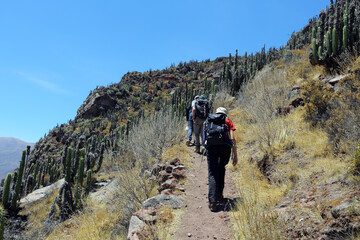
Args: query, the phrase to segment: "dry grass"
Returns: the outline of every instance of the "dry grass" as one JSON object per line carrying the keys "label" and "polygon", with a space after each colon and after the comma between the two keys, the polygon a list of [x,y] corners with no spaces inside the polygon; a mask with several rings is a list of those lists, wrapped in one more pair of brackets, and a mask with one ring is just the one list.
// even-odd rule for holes
{"label": "dry grass", "polygon": [[28,217],[28,221],[29,223],[25,232],[24,235],[43,235],[42,231],[43,223],[46,219],[47,218],[50,211],[51,205],[53,204],[54,198],[58,196],[58,190],[56,189],[51,192],[49,197],[36,204],[34,204],[25,208],[18,213],[21,215],[27,215]]}
{"label": "dry grass", "polygon": [[280,235],[281,223],[277,221],[276,214],[271,212],[271,207],[278,202],[287,190],[287,185],[279,186],[271,185],[259,171],[255,165],[247,161],[248,156],[244,155],[241,150],[239,158],[240,159],[239,166],[234,174],[234,180],[238,189],[240,197],[240,201],[237,206],[237,209],[233,213],[234,230],[237,234],[237,239],[257,239],[261,240],[268,239],[279,239]]}
{"label": "dry grass", "polygon": [[[263,70],[250,82],[246,86],[240,98],[238,107],[231,111],[230,116],[237,128],[236,137],[238,144],[239,165],[235,168],[230,167],[234,172],[233,178],[237,185],[240,197],[240,201],[237,206],[237,210],[233,212],[233,219],[234,227],[238,239],[283,239],[286,224],[274,209],[275,205],[281,201],[283,197],[291,193],[293,189],[306,189],[310,186],[315,186],[335,179],[346,173],[348,161],[339,159],[333,155],[328,135],[323,129],[315,127],[304,121],[305,109],[298,109],[285,116],[279,116],[274,113],[277,107],[287,106],[289,100],[287,96],[291,85],[309,79],[317,78],[325,71],[320,67],[312,67],[308,62],[306,52],[299,52],[289,64],[279,60],[273,64],[273,68]],[[260,173],[256,162],[248,160],[257,155],[259,159],[266,154],[271,154],[273,158],[270,175],[270,181]],[[313,214],[320,215],[320,211]]]}
{"label": "dry grass", "polygon": [[85,209],[82,213],[75,215],[70,219],[58,225],[56,229],[46,238],[50,240],[54,239],[77,239],[81,240],[86,239],[126,239],[126,237],[121,235],[116,236],[113,233],[114,228],[116,228],[116,224],[119,216],[122,212],[113,211],[109,212],[105,205],[97,202],[92,202],[88,201]]}
{"label": "dry grass", "polygon": [[170,147],[165,150],[162,156],[162,159],[164,159],[169,162],[170,161],[173,159],[178,158],[179,158],[181,163],[187,166],[189,164],[190,156],[188,149],[188,147],[183,143],[179,144],[177,144]]}
{"label": "dry grass", "polygon": [[230,89],[227,88],[223,86],[219,88],[218,92],[216,92],[215,99],[214,98],[213,108],[214,112],[219,107],[225,107],[227,110],[232,109],[233,109],[236,103],[236,98],[230,95]]}
{"label": "dry grass", "polygon": [[138,236],[143,240],[169,240],[173,239],[173,237],[172,233],[177,229],[177,225],[180,221],[182,215],[184,211],[182,210],[174,210],[170,208],[166,207],[163,207],[159,209],[158,214],[158,219],[155,224],[151,225],[147,225],[142,235]]}
{"label": "dry grass", "polygon": [[286,137],[291,134],[292,130],[285,118],[278,114],[277,115],[278,110],[288,106],[289,102],[288,94],[290,91],[289,83],[286,77],[286,73],[285,69],[273,70],[270,68],[266,68],[259,72],[254,79],[245,85],[242,93],[239,99],[239,105],[245,115],[247,126],[258,145],[259,149],[265,154],[272,154],[274,146],[285,141]]}

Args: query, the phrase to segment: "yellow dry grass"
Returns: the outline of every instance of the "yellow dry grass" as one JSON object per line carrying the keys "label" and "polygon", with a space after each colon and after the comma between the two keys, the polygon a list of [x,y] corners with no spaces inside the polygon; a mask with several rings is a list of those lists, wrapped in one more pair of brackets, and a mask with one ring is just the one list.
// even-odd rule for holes
{"label": "yellow dry grass", "polygon": [[126,236],[113,236],[112,232],[115,227],[116,223],[121,212],[113,211],[108,211],[105,205],[100,203],[96,202],[87,201],[85,210],[81,213],[75,215],[70,219],[58,225],[57,227],[46,239],[50,240],[69,239],[79,240],[88,239],[100,239],[98,240],[107,239],[126,239]]}
{"label": "yellow dry grass", "polygon": [[185,143],[180,143],[175,145],[174,145],[166,149],[162,155],[162,158],[167,161],[170,161],[176,158],[179,158],[181,163],[185,164],[186,165],[188,164],[190,159],[190,155],[186,146]]}
{"label": "yellow dry grass", "polygon": [[173,239],[173,233],[177,228],[177,224],[179,224],[181,219],[181,217],[184,212],[184,210],[178,209],[179,210],[174,210],[170,208],[166,207],[163,207],[159,209],[158,214],[158,219],[156,223],[151,225],[147,225],[144,232],[144,235],[140,237],[141,239],[146,240],[160,239],[163,240],[169,240]]}
{"label": "yellow dry grass", "polygon": [[48,198],[45,199],[38,203],[32,205],[25,208],[18,213],[21,215],[27,215],[28,217],[28,222],[30,223],[27,228],[25,232],[25,235],[29,233],[30,234],[34,232],[38,232],[41,227],[42,227],[43,223],[48,216],[51,206],[54,202],[54,198],[58,196],[58,190],[56,189],[50,193]]}
{"label": "yellow dry grass", "polygon": [[[323,183],[347,172],[348,162],[340,160],[332,154],[327,134],[322,129],[313,127],[308,123],[303,120],[304,110],[298,109],[286,117],[286,121],[293,126],[293,134],[289,135],[285,141],[275,147],[273,153],[277,160],[276,167],[272,174],[272,179],[276,181],[271,183],[261,174],[256,164],[249,161],[251,154],[257,151],[257,145],[254,141],[254,135],[251,128],[247,128],[241,122],[245,119],[241,115],[241,110],[236,109],[231,112],[230,116],[239,131],[235,134],[238,144],[239,166],[230,169],[234,170],[233,177],[238,189],[240,197],[240,201],[237,206],[237,210],[233,212],[233,217],[234,229],[239,235],[240,239],[281,239],[283,222],[277,218],[277,214],[272,211],[272,207],[280,201],[295,185],[299,188]],[[292,156],[287,148],[290,144],[295,151],[302,153],[302,157],[296,156]]]}

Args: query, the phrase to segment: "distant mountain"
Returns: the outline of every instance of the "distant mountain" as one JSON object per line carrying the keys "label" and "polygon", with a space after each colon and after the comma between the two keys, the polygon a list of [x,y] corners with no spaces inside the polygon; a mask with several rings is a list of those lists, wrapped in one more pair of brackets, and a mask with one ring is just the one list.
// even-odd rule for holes
{"label": "distant mountain", "polygon": [[21,140],[15,138],[7,137],[0,137],[0,180],[5,177],[8,173],[13,171],[13,170],[19,166],[19,161],[21,160],[22,150],[26,148],[28,144],[32,147],[35,145],[32,143],[27,143]]}

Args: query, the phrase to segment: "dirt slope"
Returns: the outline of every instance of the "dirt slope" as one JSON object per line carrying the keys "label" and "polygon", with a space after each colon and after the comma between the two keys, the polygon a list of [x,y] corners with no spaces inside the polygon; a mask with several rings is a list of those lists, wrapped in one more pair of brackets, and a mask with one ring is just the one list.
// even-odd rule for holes
{"label": "dirt slope", "polygon": [[211,212],[208,207],[208,200],[207,196],[208,192],[208,177],[206,157],[204,156],[202,163],[201,160],[201,156],[193,152],[193,148],[188,148],[191,155],[191,166],[187,172],[188,182],[186,186],[185,202],[187,206],[185,212],[182,216],[178,229],[174,234],[174,240],[193,239],[232,239],[233,235],[230,218],[230,208],[234,205],[237,198],[236,190],[231,178],[229,169],[227,170],[225,182],[224,196],[224,200],[221,204],[220,211],[215,213]]}

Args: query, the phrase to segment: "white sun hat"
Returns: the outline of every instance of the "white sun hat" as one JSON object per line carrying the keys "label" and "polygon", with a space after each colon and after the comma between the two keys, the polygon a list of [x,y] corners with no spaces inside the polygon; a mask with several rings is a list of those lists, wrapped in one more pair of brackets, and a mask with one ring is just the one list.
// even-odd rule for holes
{"label": "white sun hat", "polygon": [[216,109],[216,114],[223,114],[227,115],[227,111],[226,108],[222,107],[220,107]]}

